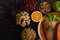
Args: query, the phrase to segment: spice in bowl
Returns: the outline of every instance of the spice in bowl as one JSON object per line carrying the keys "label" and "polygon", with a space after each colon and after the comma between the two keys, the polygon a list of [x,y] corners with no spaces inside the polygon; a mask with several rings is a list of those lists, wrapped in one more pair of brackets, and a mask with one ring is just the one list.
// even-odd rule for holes
{"label": "spice in bowl", "polygon": [[33,29],[29,28],[27,28],[22,31],[22,35],[21,35],[23,40],[34,40],[36,37],[36,33]]}
{"label": "spice in bowl", "polygon": [[47,14],[46,13],[51,11],[51,5],[47,2],[42,2],[40,5],[39,9],[43,14]]}
{"label": "spice in bowl", "polygon": [[36,9],[38,4],[39,3],[35,0],[21,0],[21,6],[22,10],[29,12],[30,10],[30,12]]}

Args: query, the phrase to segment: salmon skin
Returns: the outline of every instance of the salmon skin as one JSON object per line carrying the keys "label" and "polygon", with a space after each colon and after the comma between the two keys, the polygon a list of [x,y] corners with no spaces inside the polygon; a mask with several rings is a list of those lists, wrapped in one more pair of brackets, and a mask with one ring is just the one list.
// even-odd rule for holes
{"label": "salmon skin", "polygon": [[57,40],[60,40],[60,24],[58,24],[57,33]]}
{"label": "salmon skin", "polygon": [[54,29],[57,24],[57,22],[51,21],[43,21],[42,24],[45,34],[47,40],[53,40],[54,39],[53,36],[54,38],[53,32],[54,34]]}

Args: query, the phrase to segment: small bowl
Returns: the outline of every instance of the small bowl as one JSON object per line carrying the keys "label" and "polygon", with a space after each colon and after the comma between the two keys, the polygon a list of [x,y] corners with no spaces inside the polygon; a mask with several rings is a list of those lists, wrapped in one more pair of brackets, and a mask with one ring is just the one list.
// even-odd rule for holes
{"label": "small bowl", "polygon": [[44,16],[40,21],[38,25],[38,34],[41,40],[46,40],[44,36],[44,35],[41,24],[44,18]]}

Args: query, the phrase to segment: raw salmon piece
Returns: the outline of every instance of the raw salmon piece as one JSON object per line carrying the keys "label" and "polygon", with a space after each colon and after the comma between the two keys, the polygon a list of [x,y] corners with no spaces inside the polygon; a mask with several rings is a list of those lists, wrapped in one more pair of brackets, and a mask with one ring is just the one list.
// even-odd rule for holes
{"label": "raw salmon piece", "polygon": [[[53,38],[54,36],[53,37],[54,31],[55,26],[56,28],[57,22],[51,21],[52,22],[48,21],[44,21],[42,24],[43,28],[44,29],[47,40],[53,40]],[[53,28],[53,30],[51,31],[47,30],[47,28],[50,24]]]}
{"label": "raw salmon piece", "polygon": [[44,21],[42,24],[43,27],[46,32],[46,28],[50,25],[54,28],[56,27],[57,23],[58,22],[50,21],[52,22],[48,21]]}
{"label": "raw salmon piece", "polygon": [[60,24],[58,25],[57,34],[57,40],[60,40]]}
{"label": "raw salmon piece", "polygon": [[53,40],[53,32],[51,31],[46,31],[46,36],[47,40]]}
{"label": "raw salmon piece", "polygon": [[45,21],[41,23],[43,24],[42,25],[45,32],[48,30],[45,29],[49,26],[47,25],[51,25],[51,23],[46,21]]}
{"label": "raw salmon piece", "polygon": [[53,21],[52,20],[51,24],[53,28],[55,28],[57,24],[57,22]]}
{"label": "raw salmon piece", "polygon": [[42,25],[45,27],[48,27],[46,26],[50,25],[54,28],[56,26],[57,22],[53,21],[49,22],[51,21],[44,21]]}

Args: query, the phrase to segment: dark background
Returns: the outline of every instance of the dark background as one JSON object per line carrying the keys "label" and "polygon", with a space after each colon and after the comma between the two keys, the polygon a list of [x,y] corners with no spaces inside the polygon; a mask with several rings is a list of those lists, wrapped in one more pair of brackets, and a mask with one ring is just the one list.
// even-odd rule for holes
{"label": "dark background", "polygon": [[[22,40],[21,37],[21,33],[24,28],[20,27],[21,26],[16,25],[15,20],[15,18],[16,20],[15,15],[21,11],[20,6],[21,3],[20,0],[0,0],[0,40]],[[36,31],[37,35],[36,40],[40,37],[38,37],[37,29],[38,23],[34,23],[31,19],[31,24],[28,26],[34,29]],[[39,4],[40,3],[44,1],[48,1],[52,6],[52,3],[56,0],[38,0]],[[31,13],[30,12],[30,14],[31,14]]]}

